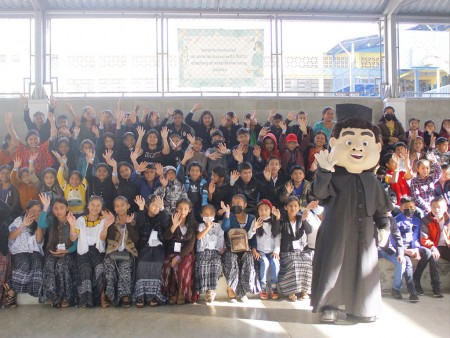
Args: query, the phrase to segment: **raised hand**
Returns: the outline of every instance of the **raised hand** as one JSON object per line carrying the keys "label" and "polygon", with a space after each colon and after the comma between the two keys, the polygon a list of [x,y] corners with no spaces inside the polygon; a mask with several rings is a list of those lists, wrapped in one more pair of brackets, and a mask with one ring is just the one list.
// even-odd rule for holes
{"label": "raised hand", "polygon": [[7,127],[10,127],[12,124],[12,113],[10,112],[6,112],[5,115],[5,123]]}
{"label": "raised hand", "polygon": [[78,136],[80,132],[80,127],[76,126],[73,128],[73,137],[76,139]]}
{"label": "raised hand", "polygon": [[76,221],[76,217],[70,212],[69,212],[66,217],[66,219],[69,225],[73,227],[75,226]]}
{"label": "raised hand", "polygon": [[266,180],[266,181],[270,181],[271,177],[271,172],[269,167],[267,165],[264,169],[263,173]]}
{"label": "raised hand", "polygon": [[193,144],[195,141],[195,137],[190,134],[187,134],[187,138],[190,144]]}
{"label": "raised hand", "polygon": [[75,113],[74,112],[72,105],[70,103],[66,102],[65,104],[64,102],[64,107],[67,112],[73,114],[71,113]]}
{"label": "raised hand", "polygon": [[234,149],[232,153],[234,158],[238,163],[242,163],[244,161],[242,149],[239,149],[239,147],[235,149]]}
{"label": "raised hand", "polygon": [[275,115],[277,114],[277,110],[275,108],[273,109],[269,112],[268,119],[268,121],[272,121],[272,120],[274,116]]}
{"label": "raised hand", "polygon": [[103,154],[103,158],[106,160],[112,157],[113,151],[111,149],[107,149]]}
{"label": "raised hand", "polygon": [[56,159],[57,159],[61,166],[62,166],[66,163],[64,163],[62,157],[57,151],[53,150],[52,149],[52,153]]}
{"label": "raised hand", "polygon": [[169,132],[167,127],[165,125],[163,128],[162,126],[161,133],[161,137],[164,139],[162,140],[167,139]]}
{"label": "raised hand", "polygon": [[230,181],[234,181],[235,182],[239,179],[240,175],[240,172],[236,170],[235,170],[231,172],[230,177]]}
{"label": "raised hand", "polygon": [[172,225],[176,227],[179,227],[181,224],[182,218],[181,220],[181,215],[177,212],[176,212],[172,215],[171,220],[172,218]]}
{"label": "raised hand", "polygon": [[293,121],[295,119],[296,115],[297,114],[293,111],[289,111],[291,112],[288,112],[287,118],[289,121]]}
{"label": "raised hand", "polygon": [[93,164],[94,160],[95,160],[96,154],[95,149],[90,149],[85,152],[87,162],[91,164]]}
{"label": "raised hand", "polygon": [[260,216],[257,220],[256,218],[253,228],[253,230],[257,230],[258,228],[262,227],[263,223],[263,220]]}
{"label": "raised hand", "polygon": [[134,149],[130,154],[130,158],[133,162],[136,161],[139,156],[139,149]]}
{"label": "raised hand", "polygon": [[294,190],[294,187],[291,181],[288,181],[285,185],[286,192],[288,196],[292,194]]}
{"label": "raised hand", "polygon": [[137,195],[134,200],[134,202],[138,205],[139,209],[139,210],[143,211],[145,206],[145,202],[144,198],[140,195]]}
{"label": "raised hand", "polygon": [[195,112],[202,108],[202,105],[200,103],[196,103],[196,105],[195,103],[191,111],[194,112]]}
{"label": "raised hand", "polygon": [[120,111],[123,111],[123,107],[124,101],[122,98],[119,98],[117,105],[117,109]]}
{"label": "raised hand", "polygon": [[49,195],[41,193],[40,195],[39,193],[39,198],[43,206],[43,210],[46,211],[48,211],[51,201]]}
{"label": "raised hand", "polygon": [[331,151],[331,153],[327,150],[321,150],[320,152],[314,155],[314,156],[318,163],[321,168],[328,171],[333,172],[335,171],[334,166],[336,165],[337,161],[334,157],[333,153]]}
{"label": "raised hand", "polygon": [[131,215],[127,215],[126,219],[126,223],[130,223],[134,221],[135,217],[134,219],[135,214],[133,212]]}
{"label": "raised hand", "polygon": [[136,169],[136,171],[138,171],[140,173],[144,171],[145,171],[146,167],[148,166],[148,162],[144,161],[144,162],[139,163]]}
{"label": "raised hand", "polygon": [[280,210],[278,209],[274,206],[273,205],[271,211],[273,215],[274,215],[277,220],[279,220],[281,216]]}
{"label": "raised hand", "polygon": [[145,130],[142,126],[138,126],[137,129],[138,137],[141,138],[145,135]]}
{"label": "raised hand", "polygon": [[253,154],[256,159],[259,159],[261,156],[261,147],[259,145],[255,144],[253,150]]}
{"label": "raised hand", "polygon": [[173,108],[169,108],[167,109],[166,118],[168,119],[173,116],[174,112],[174,109]]}
{"label": "raised hand", "polygon": [[36,219],[35,216],[29,213],[26,213],[22,221],[22,225],[27,227],[31,225]]}
{"label": "raised hand", "polygon": [[184,164],[188,163],[186,162],[193,158],[194,154],[194,150],[192,149],[188,149],[187,151],[186,149],[182,162]]}
{"label": "raised hand", "polygon": [[228,151],[226,145],[223,143],[222,143],[218,145],[218,152],[224,155],[227,154]]}
{"label": "raised hand", "polygon": [[166,188],[168,184],[168,180],[163,176],[165,175],[161,175],[159,179],[160,179],[160,182],[162,186],[162,188]]}
{"label": "raised hand", "polygon": [[104,223],[105,228],[110,228],[108,227],[115,223],[115,218],[113,214],[111,212],[107,211],[103,211],[102,214],[105,219],[105,225]]}
{"label": "raised hand", "polygon": [[156,173],[158,176],[164,176],[164,168],[161,163],[155,163],[155,167]]}
{"label": "raised hand", "polygon": [[239,122],[238,118],[236,114],[234,114],[232,118],[232,123],[235,125],[237,125]]}
{"label": "raised hand", "polygon": [[222,214],[230,213],[230,207],[227,203],[226,205],[222,200],[220,204],[221,205],[221,209],[220,209],[222,212]]}
{"label": "raised hand", "polygon": [[20,168],[20,167],[22,163],[22,162],[21,158],[17,157],[13,159],[14,163],[14,169],[16,169]]}
{"label": "raised hand", "polygon": [[53,125],[55,125],[55,118],[53,113],[51,112],[48,113],[48,118],[49,122]]}
{"label": "raised hand", "polygon": [[219,130],[217,127],[213,127],[215,128],[211,128],[210,132],[210,136],[211,135],[215,132]]}
{"label": "raised hand", "polygon": [[282,120],[279,124],[280,128],[285,131],[287,130],[287,126],[286,125]]}
{"label": "raised hand", "polygon": [[157,197],[156,195],[155,202],[159,207],[160,210],[164,209],[164,202],[162,197],[158,195]]}
{"label": "raised hand", "polygon": [[222,154],[216,151],[217,152],[210,153],[208,156],[209,159],[212,160],[216,160],[221,158],[222,156]]}
{"label": "raised hand", "polygon": [[262,139],[263,138],[266,136],[270,129],[269,127],[263,127],[260,132],[258,138]]}
{"label": "raised hand", "polygon": [[210,194],[214,194],[216,187],[214,182],[212,181],[210,181],[208,187],[208,193]]}
{"label": "raised hand", "polygon": [[122,110],[118,110],[116,113],[116,122],[117,126],[121,126],[120,125],[122,122],[124,118],[124,112]]}
{"label": "raised hand", "polygon": [[135,105],[134,110],[135,114],[136,112],[136,115],[141,107],[139,102],[138,101]]}
{"label": "raised hand", "polygon": [[29,159],[29,161],[34,162],[35,162],[39,154],[37,151],[36,153],[30,154]]}
{"label": "raised hand", "polygon": [[27,94],[20,94],[20,97],[25,107],[27,108],[29,103],[29,98]]}

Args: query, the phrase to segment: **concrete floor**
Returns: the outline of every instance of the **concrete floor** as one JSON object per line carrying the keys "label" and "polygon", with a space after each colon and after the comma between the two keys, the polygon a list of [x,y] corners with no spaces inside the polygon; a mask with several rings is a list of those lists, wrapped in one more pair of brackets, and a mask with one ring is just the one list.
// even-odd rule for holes
{"label": "concrete floor", "polygon": [[383,296],[383,312],[377,322],[368,324],[336,325],[324,325],[318,323],[318,315],[310,312],[309,301],[291,303],[286,300],[274,301],[261,301],[257,299],[251,299],[246,303],[231,304],[224,300],[207,306],[202,301],[195,305],[148,307],[141,309],[119,309],[115,308],[105,309],[80,309],[76,308],[54,309],[47,305],[23,305],[13,309],[0,309],[0,337],[146,337],[150,336],[169,337],[297,337],[362,337],[366,338],[373,337],[381,338],[386,337],[450,337],[450,294],[446,293],[444,298],[436,299],[429,295],[422,296],[417,304],[408,303],[406,293],[403,300],[396,300],[387,295]]}

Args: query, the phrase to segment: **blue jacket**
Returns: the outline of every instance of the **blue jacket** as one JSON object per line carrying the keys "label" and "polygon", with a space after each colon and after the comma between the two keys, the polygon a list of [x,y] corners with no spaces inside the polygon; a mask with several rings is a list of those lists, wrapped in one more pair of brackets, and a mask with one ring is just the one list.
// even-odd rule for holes
{"label": "blue jacket", "polygon": [[395,217],[395,220],[402,237],[405,250],[406,249],[412,249],[420,247],[420,230],[421,220],[414,214],[412,218],[408,218],[403,214],[405,213],[401,213]]}

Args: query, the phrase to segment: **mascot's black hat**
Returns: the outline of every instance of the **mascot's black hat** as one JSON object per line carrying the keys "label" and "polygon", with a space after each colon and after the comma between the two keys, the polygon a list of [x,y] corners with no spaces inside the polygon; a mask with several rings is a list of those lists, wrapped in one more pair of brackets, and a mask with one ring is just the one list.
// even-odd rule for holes
{"label": "mascot's black hat", "polygon": [[351,117],[354,117],[371,122],[372,124],[372,109],[368,107],[362,105],[356,104],[336,104],[336,111],[337,121],[339,122]]}

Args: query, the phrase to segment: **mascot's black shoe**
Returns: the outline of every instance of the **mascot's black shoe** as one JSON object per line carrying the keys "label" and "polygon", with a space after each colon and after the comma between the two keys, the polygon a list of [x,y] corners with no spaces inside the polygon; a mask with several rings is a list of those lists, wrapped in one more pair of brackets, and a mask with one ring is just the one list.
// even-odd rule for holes
{"label": "mascot's black shoe", "polygon": [[338,312],[336,309],[330,308],[329,308],[322,310],[320,313],[320,321],[321,323],[325,323],[332,324],[336,322],[338,318]]}
{"label": "mascot's black shoe", "polygon": [[358,316],[350,314],[347,314],[346,320],[351,321],[357,323],[371,323],[376,321],[376,317],[375,316],[369,317]]}

